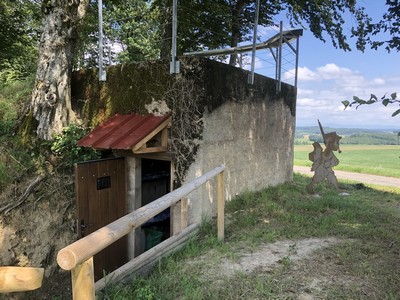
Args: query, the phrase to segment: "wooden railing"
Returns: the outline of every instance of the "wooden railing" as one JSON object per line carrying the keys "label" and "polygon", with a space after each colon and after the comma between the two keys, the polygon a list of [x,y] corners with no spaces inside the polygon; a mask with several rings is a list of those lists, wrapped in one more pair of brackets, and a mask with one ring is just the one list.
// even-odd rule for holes
{"label": "wooden railing", "polygon": [[[182,201],[189,194],[196,189],[217,176],[217,192],[218,210],[217,214],[218,238],[224,240],[224,192],[223,173],[225,166],[221,165],[179,188],[136,210],[107,225],[85,237],[60,250],[57,256],[57,261],[60,267],[65,270],[71,270],[73,299],[95,299],[95,290],[99,290],[105,286],[105,280],[99,280],[95,287],[94,279],[93,256],[105,248],[169,207],[173,206],[180,200],[183,212],[188,201]],[[133,269],[133,264],[140,264],[142,256],[150,256],[154,254],[158,251],[164,251],[171,250],[171,244],[168,240],[182,242],[187,234],[197,227],[195,223],[184,229],[178,234],[174,235],[162,243],[167,244],[154,247],[112,273],[107,277],[115,279],[121,277],[120,274],[124,274],[129,270]],[[181,224],[185,227],[188,220],[181,220]]]}
{"label": "wooden railing", "polygon": [[40,288],[42,284],[44,275],[44,269],[42,268],[25,267],[7,266],[0,266],[0,293],[21,292],[34,290]]}

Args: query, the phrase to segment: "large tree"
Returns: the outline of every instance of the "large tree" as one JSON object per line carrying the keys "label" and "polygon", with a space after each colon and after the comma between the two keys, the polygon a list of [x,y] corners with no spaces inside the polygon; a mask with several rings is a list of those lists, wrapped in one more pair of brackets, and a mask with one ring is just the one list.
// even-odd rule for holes
{"label": "large tree", "polygon": [[38,137],[45,139],[50,139],[53,132],[58,132],[71,121],[75,119],[74,113],[71,107],[71,82],[72,64],[75,47],[78,37],[78,28],[86,13],[89,0],[43,0],[41,6],[43,18],[42,33],[39,46],[39,58],[34,89],[32,94],[31,107],[33,115],[38,121],[37,133]]}

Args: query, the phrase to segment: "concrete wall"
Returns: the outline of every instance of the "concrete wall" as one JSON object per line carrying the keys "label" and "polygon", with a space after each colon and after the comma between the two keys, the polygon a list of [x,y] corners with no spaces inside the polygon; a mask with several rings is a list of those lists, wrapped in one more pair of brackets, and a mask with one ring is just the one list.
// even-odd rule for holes
{"label": "concrete wall", "polygon": [[[243,100],[244,101],[228,101],[210,113],[204,115],[204,128],[203,137],[194,163],[190,166],[185,182],[192,180],[219,165],[223,164],[227,167],[224,173],[225,195],[228,201],[245,190],[254,191],[292,180],[293,158],[293,147],[295,120],[289,107],[284,103],[283,99],[276,99],[272,101],[265,99],[256,102]],[[189,199],[189,223],[200,221],[203,216],[214,216],[216,212],[216,183],[215,181],[192,193]]]}

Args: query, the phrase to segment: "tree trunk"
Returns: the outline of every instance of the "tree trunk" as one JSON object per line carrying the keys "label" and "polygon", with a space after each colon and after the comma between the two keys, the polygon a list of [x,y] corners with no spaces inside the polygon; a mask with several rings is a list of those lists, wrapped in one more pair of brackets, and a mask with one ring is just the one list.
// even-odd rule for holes
{"label": "tree trunk", "polygon": [[[244,6],[246,1],[241,0],[237,0],[236,4],[232,10],[231,21],[231,39],[230,46],[232,47],[236,47],[241,37],[240,28],[241,24],[240,23],[240,16],[243,11]],[[238,61],[238,54],[234,53],[230,55],[230,59],[229,64],[235,66]]]}
{"label": "tree trunk", "polygon": [[161,32],[162,39],[160,53],[160,58],[163,60],[168,60],[171,58],[172,38],[172,2],[173,1],[169,0],[163,5],[165,5],[163,8],[164,14],[163,18],[164,22],[162,25],[162,34]]}
{"label": "tree trunk", "polygon": [[44,0],[42,3],[43,25],[43,29],[39,47],[39,55],[38,66],[34,88],[32,93],[31,106],[35,119],[39,122],[37,129],[37,136],[44,139],[51,139],[53,133],[59,133],[66,125],[75,120],[75,115],[71,106],[71,83],[72,63],[78,31],[78,26],[80,22],[86,14],[89,0]]}

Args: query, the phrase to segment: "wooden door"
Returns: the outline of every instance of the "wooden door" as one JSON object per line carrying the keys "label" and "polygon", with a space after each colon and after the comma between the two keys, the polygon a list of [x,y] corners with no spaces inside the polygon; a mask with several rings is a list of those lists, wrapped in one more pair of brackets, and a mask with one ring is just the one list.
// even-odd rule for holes
{"label": "wooden door", "polygon": [[[75,181],[77,208],[77,225],[79,239],[114,221],[123,216],[127,213],[126,176],[125,158],[108,159],[75,164]],[[108,273],[116,269],[126,263],[128,257],[127,238],[124,237],[94,256],[95,279],[97,280],[103,277],[104,273]]]}

